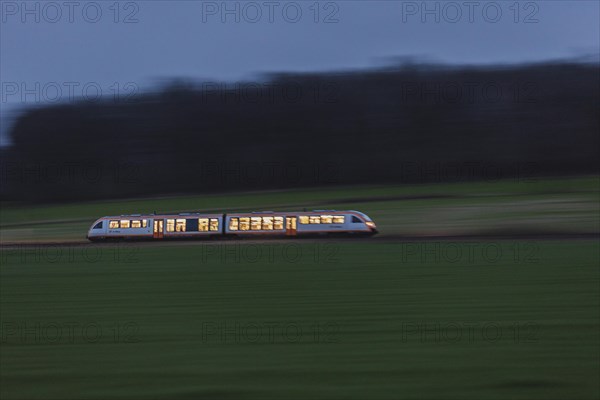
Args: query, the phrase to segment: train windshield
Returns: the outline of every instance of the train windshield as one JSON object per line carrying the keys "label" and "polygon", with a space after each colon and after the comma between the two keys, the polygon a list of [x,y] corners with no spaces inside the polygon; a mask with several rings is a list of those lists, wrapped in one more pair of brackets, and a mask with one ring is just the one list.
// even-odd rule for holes
{"label": "train windshield", "polygon": [[353,210],[354,213],[358,214],[364,218],[366,222],[367,221],[373,221],[365,214],[361,212],[357,211],[355,211]]}

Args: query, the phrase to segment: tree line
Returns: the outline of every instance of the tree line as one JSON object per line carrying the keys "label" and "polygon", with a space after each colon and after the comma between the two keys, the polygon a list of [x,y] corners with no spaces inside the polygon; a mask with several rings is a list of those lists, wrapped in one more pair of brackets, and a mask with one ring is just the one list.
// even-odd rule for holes
{"label": "tree line", "polygon": [[599,64],[563,61],[550,63],[490,67],[405,64],[392,67],[348,72],[289,74],[274,74],[258,80],[232,83],[175,80],[154,91],[122,99],[107,98],[94,102],[82,101],[30,109],[17,120],[9,134],[13,145],[2,149],[2,196],[3,200],[43,202],[126,197],[179,193],[198,193],[354,184],[447,182],[470,180],[527,179],[538,176],[598,173],[599,150]]}

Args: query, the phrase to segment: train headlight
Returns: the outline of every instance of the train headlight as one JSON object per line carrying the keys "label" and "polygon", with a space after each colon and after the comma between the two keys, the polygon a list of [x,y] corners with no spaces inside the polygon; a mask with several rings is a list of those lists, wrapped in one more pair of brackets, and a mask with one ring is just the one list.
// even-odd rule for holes
{"label": "train headlight", "polygon": [[371,228],[375,229],[376,227],[375,223],[371,221],[367,221],[366,224],[369,228]]}

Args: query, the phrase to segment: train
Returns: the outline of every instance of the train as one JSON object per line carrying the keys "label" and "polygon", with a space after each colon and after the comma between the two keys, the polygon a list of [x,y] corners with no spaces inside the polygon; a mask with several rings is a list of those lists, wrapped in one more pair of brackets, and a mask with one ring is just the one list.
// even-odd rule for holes
{"label": "train", "polygon": [[292,212],[257,211],[248,213],[233,213],[221,214],[199,213],[159,214],[137,214],[101,217],[92,224],[87,234],[87,239],[91,241],[130,240],[155,240],[180,239],[266,237],[349,236],[372,236],[378,233],[377,226],[370,217],[360,211],[312,210],[314,211]]}

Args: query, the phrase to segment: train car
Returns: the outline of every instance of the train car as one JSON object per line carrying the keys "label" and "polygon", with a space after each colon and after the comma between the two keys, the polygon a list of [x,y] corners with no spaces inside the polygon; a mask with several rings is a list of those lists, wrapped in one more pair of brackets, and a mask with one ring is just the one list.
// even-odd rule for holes
{"label": "train car", "polygon": [[357,211],[316,210],[300,212],[278,212],[268,211],[245,213],[217,214],[189,213],[155,215],[157,214],[143,215],[139,214],[102,217],[94,222],[88,232],[87,237],[90,241],[115,240],[135,240],[209,238],[225,238],[263,236],[278,237],[317,236],[334,235],[369,236],[379,233],[375,224],[366,214]]}
{"label": "train car", "polygon": [[239,236],[273,235],[288,236],[305,236],[316,235],[320,236],[337,234],[338,235],[373,235],[378,233],[375,223],[365,214],[357,211],[316,210],[308,212],[277,212],[267,211],[261,212],[226,214],[225,219],[225,234]]}
{"label": "train car", "polygon": [[95,221],[88,233],[87,238],[92,241],[128,239],[133,240],[156,239],[182,239],[210,237],[222,234],[223,214],[182,213],[174,215],[169,214],[161,215],[143,215],[139,214],[103,217]]}

